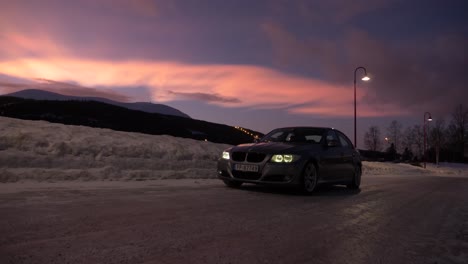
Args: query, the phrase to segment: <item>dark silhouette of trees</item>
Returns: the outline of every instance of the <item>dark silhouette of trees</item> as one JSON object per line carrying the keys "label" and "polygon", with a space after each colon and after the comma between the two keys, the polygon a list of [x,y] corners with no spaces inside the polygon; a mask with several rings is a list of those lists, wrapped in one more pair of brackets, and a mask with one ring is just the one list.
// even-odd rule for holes
{"label": "dark silhouette of trees", "polygon": [[446,136],[447,132],[446,134],[445,120],[443,119],[437,119],[435,123],[431,128],[428,134],[428,139],[430,146],[434,149],[435,153],[435,161],[437,165],[439,164],[439,160],[440,154],[442,148],[446,147],[447,138]]}
{"label": "dark silhouette of trees", "polygon": [[397,156],[397,153],[394,143],[391,143],[391,144],[389,148],[387,148],[386,152],[390,160],[396,160]]}
{"label": "dark silhouette of trees", "polygon": [[419,125],[414,125],[412,129],[412,133],[414,134],[414,147],[419,159],[421,159],[423,154],[424,146],[423,147],[424,142],[423,139],[424,135],[423,128]]}
{"label": "dark silhouette of trees", "polygon": [[367,149],[373,151],[379,151],[381,148],[381,135],[380,128],[376,126],[371,126],[367,132],[365,134],[364,139],[364,143]]}
{"label": "dark silhouette of trees", "polygon": [[420,125],[414,125],[414,126],[406,128],[402,136],[403,140],[402,141],[402,145],[406,148],[412,153],[414,158],[416,158],[421,159],[421,158],[423,154],[423,131]]}
{"label": "dark silhouette of trees", "polygon": [[406,147],[402,155],[402,157],[403,161],[408,162],[412,161],[413,157],[413,154],[411,150],[407,147]]}
{"label": "dark silhouette of trees", "polygon": [[452,114],[452,118],[449,127],[450,143],[452,151],[455,152],[455,159],[458,161],[464,161],[465,149],[466,146],[468,133],[467,134],[468,126],[468,110],[461,104],[457,106]]}
{"label": "dark silhouette of trees", "polygon": [[396,153],[398,153],[401,146],[401,138],[402,134],[401,129],[402,131],[402,124],[395,120],[393,120],[390,124],[388,128],[387,127],[387,132],[389,136],[389,142],[391,142],[394,146]]}

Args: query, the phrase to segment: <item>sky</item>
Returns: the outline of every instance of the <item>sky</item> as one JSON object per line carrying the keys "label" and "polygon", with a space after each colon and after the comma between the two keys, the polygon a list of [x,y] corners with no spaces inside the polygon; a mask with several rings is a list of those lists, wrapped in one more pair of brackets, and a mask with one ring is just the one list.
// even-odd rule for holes
{"label": "sky", "polygon": [[361,81],[365,71],[356,71],[357,83],[358,147],[362,147],[363,135],[370,125],[380,126],[383,133],[393,119],[407,125],[422,124],[424,112],[429,111],[434,119],[447,118],[457,104],[468,104],[468,0],[359,0],[295,1],[273,0],[196,0],[66,0],[18,1],[0,0],[0,95],[33,87],[77,96],[99,96],[120,101],[142,101],[165,104],[176,108],[197,119],[253,129],[265,133],[277,127],[292,126],[326,126],[340,129],[353,139],[354,105],[354,74],[357,67],[365,67],[371,80],[367,82]]}

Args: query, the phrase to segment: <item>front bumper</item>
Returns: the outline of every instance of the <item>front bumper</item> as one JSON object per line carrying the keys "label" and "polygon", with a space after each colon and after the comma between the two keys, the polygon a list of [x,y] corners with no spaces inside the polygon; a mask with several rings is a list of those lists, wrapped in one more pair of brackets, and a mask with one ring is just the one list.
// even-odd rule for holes
{"label": "front bumper", "polygon": [[[295,186],[300,184],[301,180],[301,175],[306,162],[305,160],[300,160],[290,163],[273,163],[268,160],[261,163],[236,162],[231,160],[219,159],[217,166],[218,178],[225,180],[230,180],[260,184],[287,185]],[[258,172],[252,172],[238,171],[234,170],[235,164],[239,164],[254,165],[259,167]]]}

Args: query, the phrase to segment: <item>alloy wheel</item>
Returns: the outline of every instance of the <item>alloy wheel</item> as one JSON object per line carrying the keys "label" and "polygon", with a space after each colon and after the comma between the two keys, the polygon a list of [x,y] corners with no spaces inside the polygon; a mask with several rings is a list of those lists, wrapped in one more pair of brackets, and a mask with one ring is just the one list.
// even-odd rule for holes
{"label": "alloy wheel", "polygon": [[314,191],[317,184],[317,173],[315,165],[313,163],[309,163],[306,167],[304,171],[303,178],[303,185],[304,191],[308,192],[306,193],[311,193]]}

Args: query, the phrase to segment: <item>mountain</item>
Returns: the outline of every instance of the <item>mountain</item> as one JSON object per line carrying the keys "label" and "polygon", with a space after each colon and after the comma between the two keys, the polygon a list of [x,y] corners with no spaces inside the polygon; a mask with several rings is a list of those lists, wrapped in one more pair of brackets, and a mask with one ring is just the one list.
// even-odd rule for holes
{"label": "mountain", "polygon": [[235,127],[172,115],[166,115],[133,110],[119,106],[96,101],[78,100],[38,100],[7,96],[0,96],[0,116],[29,120],[42,120],[69,125],[79,125],[100,128],[106,128],[119,131],[134,132],[157,135],[170,135],[174,136],[234,145],[253,142],[255,135],[262,136],[262,134],[254,131],[247,133]]}
{"label": "mountain", "polygon": [[101,102],[122,107],[132,110],[136,110],[145,112],[150,113],[156,113],[166,115],[178,116],[187,118],[191,117],[184,113],[179,110],[166,105],[160,104],[156,104],[144,102],[139,102],[129,103],[114,101],[106,98],[94,97],[88,97],[70,96],[37,89],[28,89],[4,95],[5,96],[17,97],[25,99],[44,100],[69,101],[73,100],[80,101],[94,101]]}

